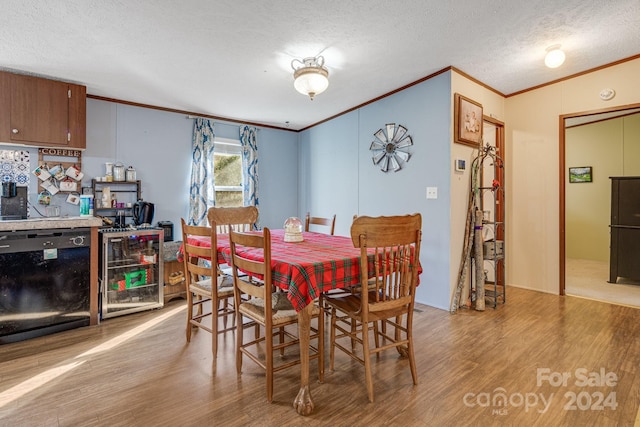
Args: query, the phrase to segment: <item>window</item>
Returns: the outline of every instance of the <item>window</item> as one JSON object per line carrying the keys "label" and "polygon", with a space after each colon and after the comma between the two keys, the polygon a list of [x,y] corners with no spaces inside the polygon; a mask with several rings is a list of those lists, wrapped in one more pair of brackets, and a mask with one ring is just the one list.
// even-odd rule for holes
{"label": "window", "polygon": [[215,193],[215,205],[218,207],[230,207],[243,206],[243,183],[242,160],[242,148],[239,140],[220,138],[215,138],[214,161]]}

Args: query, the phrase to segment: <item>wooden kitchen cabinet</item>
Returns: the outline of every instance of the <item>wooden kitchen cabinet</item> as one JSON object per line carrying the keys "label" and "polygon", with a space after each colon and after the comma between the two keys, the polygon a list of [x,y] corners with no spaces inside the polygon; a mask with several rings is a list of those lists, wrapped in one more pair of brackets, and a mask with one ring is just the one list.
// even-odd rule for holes
{"label": "wooden kitchen cabinet", "polygon": [[0,142],[5,142],[42,147],[59,147],[79,149],[86,149],[86,90],[85,86],[31,76],[9,73],[0,71]]}

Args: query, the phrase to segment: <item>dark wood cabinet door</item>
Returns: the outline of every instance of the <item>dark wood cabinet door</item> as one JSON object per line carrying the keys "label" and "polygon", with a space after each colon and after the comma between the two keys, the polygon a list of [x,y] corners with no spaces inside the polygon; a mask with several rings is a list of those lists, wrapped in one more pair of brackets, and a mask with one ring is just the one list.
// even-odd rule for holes
{"label": "dark wood cabinet door", "polygon": [[619,276],[635,280],[640,280],[640,177],[626,176],[624,177],[610,177],[612,182],[611,195],[611,233],[610,256],[610,283],[616,283]]}
{"label": "dark wood cabinet door", "polygon": [[69,142],[69,83],[21,75],[13,75],[11,89],[10,137],[12,142],[19,142],[35,144],[58,145],[67,146]]}
{"label": "dark wood cabinet door", "polygon": [[0,71],[0,142],[10,142],[11,129],[10,128],[10,114],[11,92],[11,74],[6,72]]}
{"label": "dark wood cabinet door", "polygon": [[10,142],[41,147],[60,147],[78,149],[86,149],[86,90],[85,86],[31,76],[16,74],[0,71],[0,142]]}
{"label": "dark wood cabinet door", "polygon": [[70,135],[69,148],[84,149],[86,148],[86,87],[80,85],[70,84],[69,87],[71,91],[71,98],[69,98],[69,131]]}

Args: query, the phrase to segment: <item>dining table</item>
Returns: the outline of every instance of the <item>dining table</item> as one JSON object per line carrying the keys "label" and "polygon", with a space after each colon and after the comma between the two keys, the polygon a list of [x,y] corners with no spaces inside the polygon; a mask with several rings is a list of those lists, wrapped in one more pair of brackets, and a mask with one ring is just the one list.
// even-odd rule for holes
{"label": "dining table", "polygon": [[[298,242],[285,242],[285,230],[275,229],[271,231],[272,284],[287,292],[287,296],[298,314],[298,329],[300,345],[301,371],[300,389],[292,404],[298,413],[306,416],[313,412],[314,406],[309,385],[309,359],[310,323],[312,315],[313,303],[322,293],[335,289],[339,289],[358,284],[360,280],[360,249],[354,246],[350,237],[338,236],[314,232],[302,232],[303,240]],[[227,263],[230,259],[230,249],[228,234],[217,234],[217,243],[218,259],[220,263]],[[189,242],[196,245],[210,247],[211,239],[199,237],[189,237]],[[254,249],[246,249],[252,254],[244,254],[260,261],[260,253]],[[245,250],[239,247],[239,251]]]}

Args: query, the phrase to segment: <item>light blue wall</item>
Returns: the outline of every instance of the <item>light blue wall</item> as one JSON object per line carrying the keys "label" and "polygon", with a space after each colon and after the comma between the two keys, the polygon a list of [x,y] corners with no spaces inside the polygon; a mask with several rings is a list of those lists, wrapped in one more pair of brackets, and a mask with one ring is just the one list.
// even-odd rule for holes
{"label": "light blue wall", "polygon": [[[176,235],[180,232],[180,218],[188,216],[188,205],[193,119],[187,119],[185,114],[168,112],[96,100],[87,99],[87,148],[84,159],[86,172],[90,177],[104,175],[104,162],[118,160],[136,168],[138,179],[142,180],[142,197],[155,204],[155,221],[164,220],[173,221]],[[297,204],[297,133],[265,128],[259,128],[258,135],[260,224],[264,226],[280,228],[287,217],[295,215]],[[215,136],[227,138],[239,138],[239,125],[215,122]]]}
{"label": "light blue wall", "polygon": [[179,233],[180,218],[188,215],[188,194],[190,171],[190,151],[193,120],[187,120],[186,115],[96,100],[87,99],[87,148],[83,156],[84,175],[90,178],[105,175],[105,162],[121,162],[136,169],[137,178],[141,181],[142,199],[155,204],[154,223],[158,221],[173,221],[175,236]]}
{"label": "light blue wall", "polygon": [[299,165],[300,169],[299,188],[299,217],[303,218],[307,211],[314,216],[328,217],[336,214],[336,225],[335,234],[348,236],[353,215],[358,213],[359,170],[358,165],[358,111],[340,116],[335,119],[300,134],[300,146]]}
{"label": "light blue wall", "polygon": [[297,163],[298,155],[298,134],[294,132],[282,131],[265,128],[261,128],[258,133],[259,171],[259,180],[260,225],[272,228],[282,228],[287,217],[296,216],[298,203],[298,180],[299,168]]}
{"label": "light blue wall", "polygon": [[[300,133],[300,160],[299,216],[309,211],[318,216],[337,214],[336,234],[348,235],[353,215],[393,215],[420,212],[423,218],[423,234],[421,263],[424,270],[417,293],[417,301],[439,308],[448,309],[450,297],[449,259],[450,245],[450,180],[451,150],[451,73],[446,73]],[[398,172],[383,172],[372,162],[369,147],[374,138],[373,134],[387,123],[396,123],[406,127],[414,142],[411,160]],[[438,186],[438,200],[426,200],[426,186]]]}

